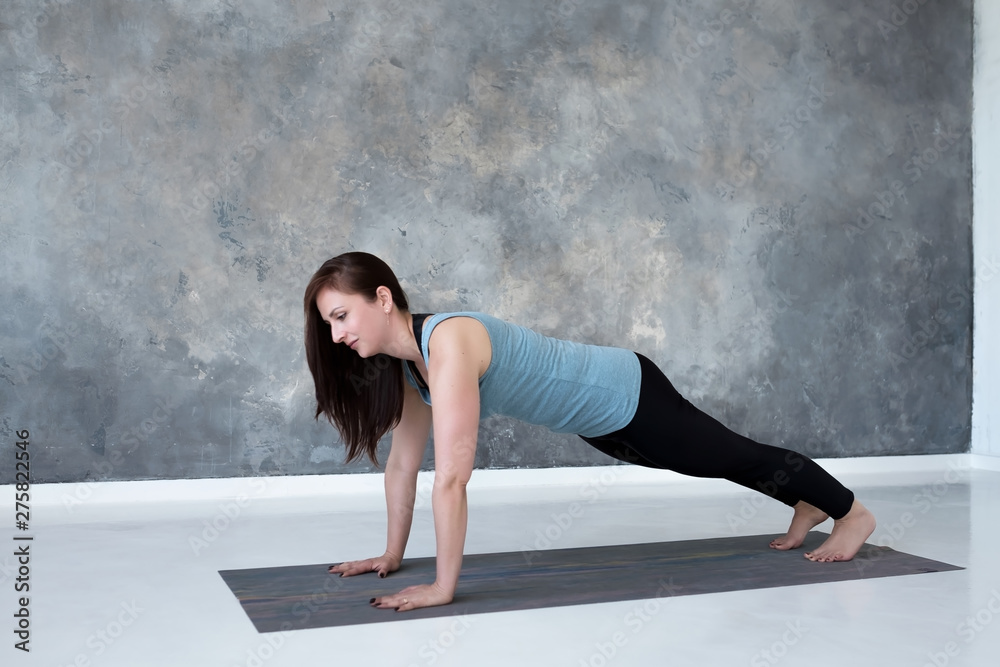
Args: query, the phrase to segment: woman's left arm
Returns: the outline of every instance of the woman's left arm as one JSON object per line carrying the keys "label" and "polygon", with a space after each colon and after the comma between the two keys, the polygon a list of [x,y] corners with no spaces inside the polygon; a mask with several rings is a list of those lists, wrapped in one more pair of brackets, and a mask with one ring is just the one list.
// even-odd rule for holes
{"label": "woman's left arm", "polygon": [[473,470],[478,432],[480,409],[478,380],[481,372],[489,364],[490,352],[488,334],[479,322],[464,317],[445,320],[435,328],[430,342],[428,380],[432,403],[435,456],[435,474],[432,497],[437,553],[436,579],[434,584],[409,587],[394,596],[384,596],[373,601],[374,606],[395,608],[399,611],[451,603],[453,599],[461,568],[467,527],[467,501],[466,488]]}

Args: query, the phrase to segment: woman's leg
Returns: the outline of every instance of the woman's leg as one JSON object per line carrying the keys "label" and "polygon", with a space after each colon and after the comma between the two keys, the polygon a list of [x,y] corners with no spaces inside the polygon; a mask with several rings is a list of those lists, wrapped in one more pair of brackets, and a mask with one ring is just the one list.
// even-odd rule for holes
{"label": "woman's leg", "polygon": [[[724,478],[763,493],[796,509],[788,535],[772,543],[773,547],[784,549],[797,547],[810,529],[830,516],[837,521],[846,520],[856,505],[853,493],[808,457],[786,449],[762,444],[733,432],[694,406],[680,395],[655,364],[642,355],[638,355],[642,371],[642,382],[638,408],[631,422],[621,430],[600,438],[583,438],[590,444],[616,458],[651,467],[663,468],[698,477]],[[839,548],[841,552],[853,551],[845,559],[852,557],[871,531],[854,547]]]}
{"label": "woman's leg", "polygon": [[854,494],[808,457],[789,450],[759,443],[732,431],[682,397],[654,363],[638,354],[642,371],[641,393],[636,414],[626,427],[608,438],[627,444],[629,451],[658,467],[697,477],[724,478],[765,494],[793,507],[802,499],[836,519],[848,514],[854,500]]}

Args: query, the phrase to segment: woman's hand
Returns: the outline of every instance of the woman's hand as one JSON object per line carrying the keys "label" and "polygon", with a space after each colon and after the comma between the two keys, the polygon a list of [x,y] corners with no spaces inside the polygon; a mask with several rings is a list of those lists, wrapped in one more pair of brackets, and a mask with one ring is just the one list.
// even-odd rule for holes
{"label": "woman's hand", "polygon": [[399,569],[402,560],[393,554],[387,552],[376,558],[363,560],[346,562],[330,566],[328,572],[332,574],[339,573],[342,577],[356,575],[371,572],[377,572],[380,578],[384,578],[390,573]]}
{"label": "woman's hand", "polygon": [[376,608],[391,609],[398,611],[407,611],[419,608],[436,606],[448,604],[453,600],[453,592],[446,591],[436,583],[429,585],[419,585],[407,587],[395,595],[384,596],[370,599],[370,604]]}

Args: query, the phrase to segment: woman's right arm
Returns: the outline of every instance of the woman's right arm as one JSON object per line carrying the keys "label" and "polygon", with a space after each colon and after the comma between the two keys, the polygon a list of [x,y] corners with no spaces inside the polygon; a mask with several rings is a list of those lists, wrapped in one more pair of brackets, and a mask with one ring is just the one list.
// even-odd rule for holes
{"label": "woman's right arm", "polygon": [[404,382],[404,403],[400,422],[393,431],[391,448],[385,468],[384,481],[387,509],[387,546],[385,554],[377,558],[342,563],[331,567],[330,572],[348,576],[376,571],[381,578],[398,569],[401,563],[410,531],[415,501],[417,477],[425,452],[431,425],[431,409],[420,397],[415,388]]}

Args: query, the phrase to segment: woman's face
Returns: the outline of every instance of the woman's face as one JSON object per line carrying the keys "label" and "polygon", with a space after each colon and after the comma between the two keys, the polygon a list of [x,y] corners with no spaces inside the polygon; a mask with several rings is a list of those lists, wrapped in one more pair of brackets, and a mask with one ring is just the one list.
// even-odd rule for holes
{"label": "woman's face", "polygon": [[379,299],[369,303],[361,294],[346,294],[330,288],[323,288],[316,297],[316,304],[321,316],[329,325],[333,343],[345,343],[364,359],[380,352],[382,339],[387,330],[385,310]]}

